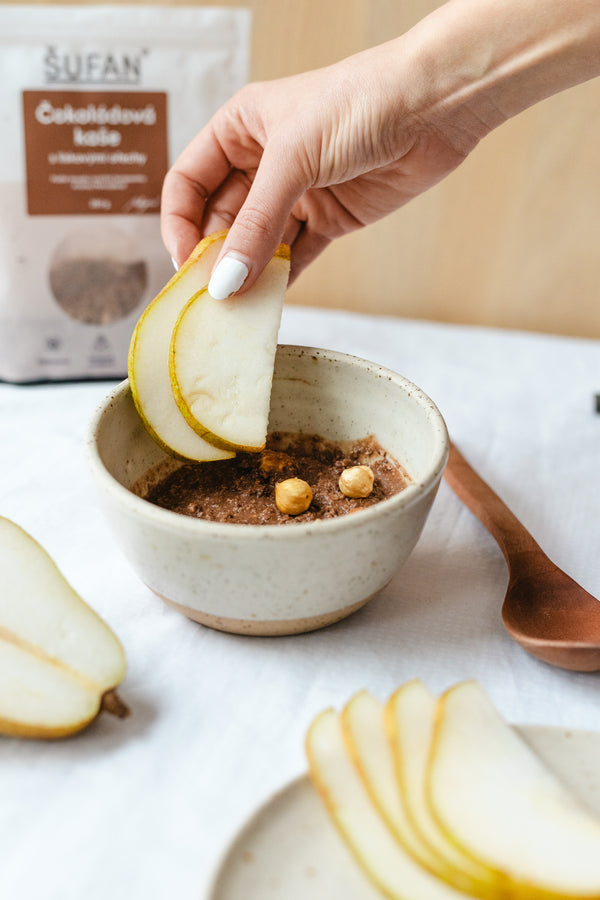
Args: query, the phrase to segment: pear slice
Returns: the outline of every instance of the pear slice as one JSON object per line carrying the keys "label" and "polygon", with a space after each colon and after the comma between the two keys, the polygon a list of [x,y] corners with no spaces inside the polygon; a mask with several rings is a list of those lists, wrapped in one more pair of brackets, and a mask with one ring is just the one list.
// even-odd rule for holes
{"label": "pear slice", "polygon": [[253,286],[241,296],[217,301],[205,290],[195,295],[181,312],[173,330],[169,360],[172,388],[177,404],[188,424],[202,438],[218,447],[231,450],[259,451],[264,447],[266,439],[274,363],[283,302],[290,270],[290,252],[287,246],[281,245]]}
{"label": "pear slice", "polygon": [[400,686],[387,701],[385,713],[386,726],[393,750],[397,778],[407,817],[425,852],[424,861],[442,878],[455,886],[475,896],[489,898],[505,896],[506,880],[501,873],[484,866],[467,854],[440,828],[429,807],[425,790],[425,782],[438,698],[417,678]]}
{"label": "pear slice", "polygon": [[373,802],[397,838],[418,862],[435,872],[437,859],[414,829],[406,811],[397,782],[394,756],[385,725],[385,707],[383,703],[364,689],[353,696],[343,709],[341,715],[342,728],[349,755],[357,769]]}
{"label": "pear slice", "polygon": [[544,764],[523,739],[504,721],[478,683],[468,680],[453,686],[440,698],[427,773],[427,789],[432,810],[450,839],[487,867],[505,872],[514,884],[513,895],[530,898],[579,898],[600,898],[600,822]]}
{"label": "pear slice", "polygon": [[374,804],[347,752],[340,716],[330,708],[317,716],[308,731],[306,745],[310,776],[326,807],[332,821],[364,872],[371,881],[385,896],[394,900],[460,900],[465,894],[459,893],[417,864],[396,839]]}
{"label": "pear slice", "polygon": [[184,460],[209,461],[232,457],[234,453],[221,450],[203,440],[186,422],[178,408],[173,395],[169,373],[169,349],[172,331],[179,314],[190,298],[206,287],[214,264],[226,235],[224,231],[211,235],[199,242],[191,255],[141,315],[132,334],[128,358],[128,376],[133,399],[139,415],[148,432],[167,453]]}
{"label": "pear slice", "polygon": [[90,723],[103,708],[123,717],[128,711],[113,691],[125,676],[126,663],[123,648],[112,631],[68,584],[46,551],[27,533],[7,518],[0,517],[0,570],[2,574],[2,588],[0,594],[0,733],[31,738],[60,738],[77,732]]}
{"label": "pear slice", "polygon": [[[430,697],[434,708],[436,700],[420,682],[410,682],[392,697],[386,706],[367,691],[361,691],[348,702],[341,715],[344,736],[349,753],[374,803],[397,839],[414,859],[432,873],[456,889],[477,897],[492,898],[498,896],[485,870],[480,870],[451,847],[449,855],[452,861],[436,851],[434,844],[427,841],[419,822],[420,816],[407,804],[406,777],[421,779],[419,787],[411,782],[410,790],[423,797],[423,783],[424,765],[420,775],[415,764],[407,764],[398,748],[409,749],[413,735],[409,734],[403,742],[389,735],[386,720],[389,716],[390,703],[406,691],[417,699],[422,687],[424,704],[428,710]],[[413,723],[395,721],[395,725],[401,724],[402,730]]]}

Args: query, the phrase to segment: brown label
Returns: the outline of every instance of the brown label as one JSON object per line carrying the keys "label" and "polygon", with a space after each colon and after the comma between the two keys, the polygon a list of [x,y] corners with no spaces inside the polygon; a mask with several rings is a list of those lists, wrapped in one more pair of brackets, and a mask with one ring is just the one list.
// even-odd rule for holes
{"label": "brown label", "polygon": [[158,214],[162,182],[168,166],[167,128],[167,98],[165,92],[67,91],[23,91],[23,105],[28,213],[32,215],[81,214]]}

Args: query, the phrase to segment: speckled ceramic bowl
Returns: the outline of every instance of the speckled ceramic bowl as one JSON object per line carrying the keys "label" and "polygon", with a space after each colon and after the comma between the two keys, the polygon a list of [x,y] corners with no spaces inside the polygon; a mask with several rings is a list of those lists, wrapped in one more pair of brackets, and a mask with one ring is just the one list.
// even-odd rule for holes
{"label": "speckled ceramic bowl", "polygon": [[277,352],[269,429],[318,433],[332,440],[351,440],[374,434],[384,448],[404,466],[413,481],[402,493],[351,515],[309,523],[264,526],[215,523],[194,519],[155,506],[129,490],[145,473],[167,457],[146,432],[135,409],[127,382],[123,382],[106,398],[92,418],[87,439],[88,458],[102,506],[120,547],[149,588],[185,615],[205,625],[229,632],[259,635],[296,634],[329,625],[357,610],[390,581],[417,543],[436,493],[448,455],[448,436],[443,418],[433,402],[417,387],[394,372],[355,357],[319,349],[282,345]]}

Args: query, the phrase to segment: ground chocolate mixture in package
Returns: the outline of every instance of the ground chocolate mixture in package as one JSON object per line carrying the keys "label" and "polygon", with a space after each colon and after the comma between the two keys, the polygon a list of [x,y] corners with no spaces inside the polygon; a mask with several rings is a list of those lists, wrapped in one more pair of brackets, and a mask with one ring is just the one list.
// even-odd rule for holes
{"label": "ground chocolate mixture in package", "polygon": [[3,130],[0,145],[0,380],[23,382],[124,376],[130,335],[141,312],[174,272],[160,237],[159,206],[162,181],[169,165],[220,105],[248,80],[250,19],[249,10],[187,6],[53,5],[0,4],[0,122]]}

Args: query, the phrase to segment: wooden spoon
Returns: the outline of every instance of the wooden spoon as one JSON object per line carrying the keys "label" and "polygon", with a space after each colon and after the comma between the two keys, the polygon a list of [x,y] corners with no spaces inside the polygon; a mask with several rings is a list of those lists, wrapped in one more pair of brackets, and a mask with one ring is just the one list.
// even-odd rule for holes
{"label": "wooden spoon", "polygon": [[509,567],[509,582],[502,609],[502,618],[507,631],[525,650],[543,661],[564,669],[587,672],[600,670],[600,602],[586,591],[548,558],[530,534],[504,503],[471,467],[455,446],[451,444],[449,458],[444,477],[451,488],[494,537],[503,553]]}

